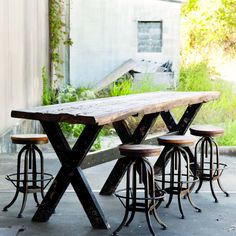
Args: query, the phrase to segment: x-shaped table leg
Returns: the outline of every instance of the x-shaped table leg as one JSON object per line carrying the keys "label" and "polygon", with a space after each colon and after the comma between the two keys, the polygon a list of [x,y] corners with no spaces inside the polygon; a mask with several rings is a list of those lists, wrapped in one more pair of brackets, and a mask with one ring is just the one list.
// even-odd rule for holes
{"label": "x-shaped table leg", "polygon": [[[159,114],[158,113],[149,114],[144,116],[140,123],[132,135],[124,120],[112,124],[115,128],[118,135],[123,143],[131,143],[138,144],[142,142],[145,138],[148,133],[149,129],[151,128]],[[173,115],[170,111],[165,112],[161,112],[162,118],[168,128],[169,132],[173,132],[179,134],[185,134],[201,107],[202,103],[198,103],[200,104],[189,105],[186,110],[179,122],[177,123]],[[114,167],[102,188],[99,194],[106,195],[110,195],[115,192],[116,189],[124,175],[130,162],[129,158],[121,158],[117,160],[117,161]],[[155,170],[161,170],[161,168],[165,154],[169,150],[166,146],[161,153],[161,154],[154,166]],[[191,161],[195,158],[194,157],[190,149],[186,147],[186,151],[189,153]]]}
{"label": "x-shaped table leg", "polygon": [[80,167],[81,164],[97,136],[102,127],[94,125],[86,125],[82,133],[75,144],[72,149],[71,149],[62,132],[58,124],[51,122],[41,122],[44,129],[62,165],[46,195],[36,212],[32,219],[34,221],[40,222],[44,222],[48,221],[68,186],[71,183],[93,227],[96,228],[106,229],[110,227],[106,220],[102,211]]}
{"label": "x-shaped table leg", "polygon": [[[144,116],[135,130],[133,134],[132,135],[125,121],[121,121],[113,123],[113,125],[116,131],[122,142],[123,143],[131,143],[138,144],[142,142],[145,138],[148,133],[149,130],[155,122],[159,114],[160,113],[152,113],[154,114],[149,114]],[[123,177],[131,161],[129,158],[119,158],[100,192],[100,194],[105,195],[110,195],[115,192],[116,189]]]}
{"label": "x-shaped table leg", "polygon": [[[202,105],[202,103],[197,103],[199,104],[189,105],[187,108],[178,123],[175,119],[173,114],[169,111],[165,112],[161,112],[161,116],[167,127],[170,133],[173,133],[181,135],[185,134],[199,111]],[[157,174],[161,171],[163,163],[163,160],[166,154],[169,150],[169,148],[165,146],[154,166],[155,172]],[[195,158],[189,147],[185,147],[185,149],[189,155],[190,159],[190,162],[194,162]],[[196,171],[193,168],[192,171]]]}

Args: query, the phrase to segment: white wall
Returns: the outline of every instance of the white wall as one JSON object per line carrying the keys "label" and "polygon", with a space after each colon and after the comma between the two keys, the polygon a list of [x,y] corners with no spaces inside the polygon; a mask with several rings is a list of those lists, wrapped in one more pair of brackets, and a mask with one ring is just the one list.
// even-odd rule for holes
{"label": "white wall", "polygon": [[0,92],[1,96],[0,103],[1,110],[0,115],[0,135],[6,131],[7,129],[16,124],[18,120],[11,118],[10,115],[11,110],[33,106],[41,103],[42,86],[41,73],[41,68],[48,65],[48,0],[0,0]]}
{"label": "white wall", "polygon": [[[70,52],[70,72],[71,84],[77,87],[83,86],[87,87],[91,87],[97,82],[101,80],[114,69],[129,58],[140,59],[151,59],[160,63],[166,62],[168,60],[172,60],[174,64],[175,75],[178,76],[179,66],[179,37],[180,3],[169,2],[154,0],[112,0],[72,0],[71,9],[71,37],[74,43]],[[137,21],[151,21],[163,20],[163,47],[161,53],[137,53]]]}

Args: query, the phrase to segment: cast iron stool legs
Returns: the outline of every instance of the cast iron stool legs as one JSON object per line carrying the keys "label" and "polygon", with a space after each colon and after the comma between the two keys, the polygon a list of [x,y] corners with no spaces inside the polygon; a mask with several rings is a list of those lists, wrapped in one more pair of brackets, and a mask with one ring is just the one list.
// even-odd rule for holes
{"label": "cast iron stool legs", "polygon": [[[201,212],[201,209],[196,206],[192,201],[190,197],[190,177],[193,177],[193,182],[197,181],[196,177],[193,176],[195,175],[190,175],[190,167],[189,156],[185,149],[179,146],[173,146],[166,155],[163,161],[164,161],[163,165],[162,174],[162,179],[158,181],[162,182],[162,189],[168,193],[169,193],[169,199],[165,207],[169,207],[172,201],[173,197],[173,195],[177,195],[178,199],[178,204],[179,210],[181,214],[181,218],[184,219],[184,215],[181,202],[181,195],[187,197],[192,207],[198,211],[199,212]],[[182,167],[181,158],[182,160],[184,156],[185,157],[186,163],[186,169],[185,166],[186,172],[187,173],[182,173]],[[167,174],[166,171],[165,163],[167,159],[169,159],[170,157],[170,173]],[[166,175],[170,176],[170,180],[166,180]],[[166,187],[167,182],[169,185],[169,187]]]}
{"label": "cast iron stool legs", "polygon": [[[18,155],[17,162],[17,173],[8,175],[6,177],[7,180],[11,181],[16,188],[15,194],[11,202],[3,208],[3,211],[7,211],[9,207],[11,207],[17,199],[19,192],[23,192],[23,199],[21,208],[17,218],[22,218],[22,213],[25,207],[28,193],[33,193],[34,199],[38,207],[39,203],[37,196],[37,192],[41,192],[42,199],[44,196],[44,190],[45,188],[53,178],[51,174],[44,173],[44,162],[42,153],[36,145],[32,144],[26,144],[20,151]],[[37,173],[36,158],[36,151],[40,158],[40,171]],[[22,156],[25,151],[24,159],[23,161],[24,165],[23,173],[21,173],[21,168]],[[40,182],[40,186],[37,186],[37,182]],[[38,173],[40,176],[40,178],[37,178]],[[48,176],[48,179],[43,177]],[[47,181],[46,185],[43,184]],[[30,173],[29,170],[33,170]],[[29,185],[30,182],[33,185]],[[16,176],[16,179],[13,177]],[[20,177],[23,176],[23,178]],[[31,174],[31,179],[30,177]]]}
{"label": "cast iron stool legs", "polygon": [[[150,233],[154,236],[155,234],[153,230],[152,225],[150,218],[151,213],[159,224],[164,228],[165,230],[167,226],[162,222],[157,214],[156,210],[156,206],[159,200],[160,202],[164,196],[164,195],[157,197],[155,196],[154,173],[153,169],[149,162],[144,158],[138,158],[132,163],[130,165],[127,170],[126,189],[118,190],[115,194],[121,201],[125,208],[125,214],[123,219],[121,223],[117,229],[113,233],[113,235],[117,235],[117,234],[125,224],[127,227],[132,221],[136,212],[145,212],[147,222]],[[137,187],[137,178],[139,178],[139,183],[142,183],[144,187],[143,188]],[[144,196],[140,196],[140,192],[143,190],[142,195]],[[131,175],[130,172],[132,171],[132,178],[130,182]],[[125,195],[121,195],[121,192],[125,192]],[[131,213],[130,217],[128,218],[130,211]],[[125,200],[123,204],[122,198]]]}
{"label": "cast iron stool legs", "polygon": [[[199,146],[200,146],[200,169],[198,174],[199,176],[199,184],[197,189],[196,190],[196,194],[201,189],[203,181],[206,180],[210,182],[210,184],[211,192],[215,200],[215,202],[219,202],[215,194],[213,187],[213,181],[216,179],[219,187],[226,196],[227,198],[229,195],[223,188],[220,182],[220,177],[223,171],[227,166],[226,164],[222,163],[219,162],[219,152],[217,143],[214,141],[212,137],[202,137],[197,143],[195,147],[195,156],[197,159],[197,155]],[[213,152],[214,146],[215,148],[215,155],[216,159],[214,163],[213,156],[214,158]],[[207,162],[205,161],[208,157],[208,155],[210,160]]]}

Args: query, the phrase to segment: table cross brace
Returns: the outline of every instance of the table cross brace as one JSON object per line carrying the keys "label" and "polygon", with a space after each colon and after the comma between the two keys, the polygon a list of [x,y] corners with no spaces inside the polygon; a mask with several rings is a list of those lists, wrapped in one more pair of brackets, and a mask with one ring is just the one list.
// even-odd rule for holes
{"label": "table cross brace", "polygon": [[40,222],[44,222],[48,221],[58,204],[62,196],[70,183],[71,183],[93,227],[96,228],[106,229],[110,227],[106,220],[104,215],[87,181],[80,167],[80,166],[86,155],[90,149],[102,127],[103,126],[91,125],[86,125],[80,136],[77,141],[71,149],[67,141],[64,136],[58,123],[50,122],[41,122],[42,125],[62,165],[59,171],[47,193],[32,219],[34,221]]}
{"label": "table cross brace", "polygon": [[[142,119],[132,135],[125,121],[121,121],[113,123],[115,129],[123,144],[124,143],[133,143],[138,144],[142,142],[145,138],[148,132],[153,125],[159,114],[160,113],[154,113],[152,114],[144,115]],[[169,132],[173,132],[179,134],[185,134],[202,105],[202,102],[197,104],[189,105],[186,109],[178,124],[174,116],[171,111],[161,112],[161,116],[165,124],[169,131]],[[115,191],[123,177],[127,169],[127,167],[130,163],[130,160],[126,158],[121,158],[117,160],[117,161],[114,167],[102,188],[99,194],[106,195],[110,195],[115,192]],[[155,170],[159,170],[162,165],[163,161],[160,161],[164,158],[165,154],[169,149],[165,147],[162,152],[154,166]],[[190,162],[195,157],[192,155],[190,149],[189,151],[187,147],[187,152],[191,154],[190,157]]]}
{"label": "table cross brace", "polygon": [[[116,131],[122,142],[123,143],[133,143],[138,144],[142,142],[145,138],[153,124],[154,124],[159,114],[160,113],[152,113],[154,114],[150,114],[144,115],[138,126],[136,128],[133,134],[132,135],[127,124],[124,120],[113,123],[113,125]],[[111,195],[115,191],[123,177],[127,169],[127,168],[131,162],[131,160],[127,158],[119,158],[116,163],[108,178],[99,194],[106,195]]]}

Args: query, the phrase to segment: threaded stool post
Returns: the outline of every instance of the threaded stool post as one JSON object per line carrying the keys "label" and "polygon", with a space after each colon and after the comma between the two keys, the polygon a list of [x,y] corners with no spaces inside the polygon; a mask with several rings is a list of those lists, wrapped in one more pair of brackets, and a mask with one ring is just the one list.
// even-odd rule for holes
{"label": "threaded stool post", "polygon": [[[190,167],[189,155],[184,148],[194,144],[195,140],[193,137],[180,135],[166,135],[164,136],[158,137],[158,141],[160,145],[168,146],[169,150],[163,159],[162,176],[157,177],[156,181],[161,182],[163,190],[169,194],[169,200],[165,207],[169,207],[172,201],[174,195],[178,195],[178,204],[179,210],[181,214],[181,218],[184,219],[184,215],[181,202],[181,196],[187,196],[191,206],[199,212],[202,210],[194,204],[190,197],[191,188],[190,190],[190,184],[198,181],[197,177],[191,172]],[[169,166],[170,168],[169,173],[166,173],[167,166],[165,165],[167,160],[170,160]],[[185,168],[182,163],[184,159],[186,164]],[[193,163],[194,165],[197,163]]]}
{"label": "threaded stool post", "polygon": [[[23,199],[21,208],[18,214],[18,218],[22,218],[22,214],[24,210],[26,203],[28,193],[33,193],[34,199],[38,207],[40,202],[38,201],[37,192],[41,193],[42,198],[44,198],[44,190],[53,178],[52,174],[44,173],[44,161],[42,153],[40,149],[35,145],[40,144],[47,144],[48,140],[47,136],[42,134],[23,134],[21,135],[15,135],[11,136],[12,142],[16,144],[24,144],[24,145],[18,154],[17,161],[17,172],[6,176],[6,180],[10,181],[16,188],[15,194],[11,202],[3,208],[3,211],[7,211],[9,207],[11,207],[17,199],[19,192],[23,192]],[[37,156],[39,156],[40,163],[39,168],[37,165]],[[23,168],[20,167],[23,162]]]}
{"label": "threaded stool post", "polygon": [[[160,151],[160,147],[151,145],[143,145],[121,145],[119,148],[120,154],[131,160],[130,164],[127,169],[126,188],[122,189],[116,191],[115,194],[119,199],[125,208],[125,214],[121,223],[117,229],[113,233],[114,236],[119,232],[124,225],[128,226],[132,221],[136,212],[145,212],[147,223],[150,231],[152,235],[155,235],[151,224],[150,215],[152,214],[158,223],[165,229],[166,225],[160,220],[158,214],[157,216],[156,208],[159,202],[163,200],[164,196],[164,191],[159,191],[155,188],[154,177],[154,173],[153,168],[149,162],[145,157],[154,156],[159,155]],[[130,217],[128,216],[131,211]]]}
{"label": "threaded stool post", "polygon": [[[223,129],[210,125],[206,126],[194,126],[190,128],[190,134],[201,137],[195,146],[195,156],[199,164],[198,174],[200,181],[197,189],[195,190],[197,194],[201,188],[204,181],[210,181],[210,187],[212,195],[216,203],[218,200],[214,191],[213,185],[213,181],[217,180],[218,185],[224,194],[228,197],[229,195],[223,188],[220,182],[220,178],[224,170],[227,166],[226,164],[219,161],[219,153],[218,146],[214,139],[214,137],[218,136],[223,135],[224,131]],[[199,151],[200,148],[200,153]]]}

